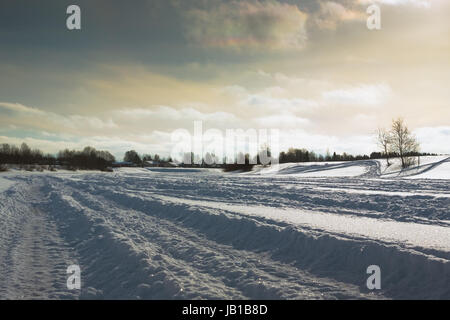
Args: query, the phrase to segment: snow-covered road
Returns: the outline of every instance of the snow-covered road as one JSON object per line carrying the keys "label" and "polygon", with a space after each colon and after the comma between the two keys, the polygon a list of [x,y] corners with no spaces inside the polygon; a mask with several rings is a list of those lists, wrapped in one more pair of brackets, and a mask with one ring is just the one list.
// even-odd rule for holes
{"label": "snow-covered road", "polygon": [[[0,194],[0,298],[79,298],[210,299],[225,298],[248,299],[442,298],[450,299],[450,189],[448,180],[394,179],[376,179],[364,177],[305,177],[226,174],[214,170],[134,169],[105,173],[9,173],[2,175]],[[77,263],[81,269],[82,289],[78,291],[66,289],[66,267]],[[382,290],[369,291],[366,287],[368,265],[380,265],[382,277]]]}

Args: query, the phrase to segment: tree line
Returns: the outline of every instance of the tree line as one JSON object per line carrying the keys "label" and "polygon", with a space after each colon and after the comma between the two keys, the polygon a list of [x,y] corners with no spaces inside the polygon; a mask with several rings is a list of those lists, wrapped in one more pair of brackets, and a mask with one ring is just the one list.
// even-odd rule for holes
{"label": "tree line", "polygon": [[0,144],[0,164],[46,164],[53,165],[57,162],[54,156],[50,154],[44,154],[41,150],[37,149],[31,149],[26,143],[22,143],[20,147],[14,145],[6,144]]}
{"label": "tree line", "polygon": [[[414,164],[414,157],[432,154],[419,152],[420,147],[418,141],[408,128],[403,119],[393,119],[390,130],[380,128],[377,132],[377,141],[381,151],[376,151],[368,155],[352,155],[345,152],[341,154],[335,152],[331,153],[327,150],[325,156],[304,148],[290,148],[279,153],[278,158],[279,163],[297,162],[348,161],[375,159],[386,159],[388,167],[390,163],[390,159],[394,157],[400,157],[403,169]],[[58,152],[56,156],[44,153],[38,149],[31,149],[25,142],[19,147],[14,145],[4,144],[0,145],[0,164],[18,164],[61,165],[69,169],[91,169],[106,170],[115,162],[115,158],[110,152],[98,150],[89,146],[80,151],[66,149]],[[227,164],[223,158],[221,165],[217,165],[218,157],[208,153],[202,158],[191,152],[184,155],[181,166],[194,167],[221,167],[228,171],[237,170],[251,170],[255,164],[266,164],[261,160],[271,156],[271,150],[265,145],[254,157],[240,152],[236,157],[234,164]],[[152,155],[148,154],[140,155],[134,150],[130,150],[125,153],[123,161],[139,166],[143,166],[150,162],[161,164],[167,164],[172,162],[171,157],[163,158],[156,154]]]}
{"label": "tree line", "polygon": [[165,158],[159,156],[161,155],[155,154],[153,155],[149,154],[139,155],[139,153],[134,150],[130,150],[126,152],[125,153],[123,159],[124,162],[132,163],[139,166],[143,165],[147,162],[166,163],[172,162],[172,161],[171,157]]}
{"label": "tree line", "polygon": [[316,152],[305,149],[290,148],[287,152],[281,152],[279,156],[279,163],[298,162],[319,162],[342,161],[346,161],[363,160],[370,159],[370,156],[366,155],[358,155],[354,156],[345,152],[341,154],[335,153],[334,151],[332,155],[328,150],[325,155],[314,153]]}
{"label": "tree line", "polygon": [[106,170],[115,161],[115,157],[108,151],[101,151],[89,146],[80,151],[66,149],[58,152],[57,155],[45,154],[40,149],[31,149],[25,142],[20,147],[14,146],[16,145],[4,144],[0,145],[0,164],[37,165],[47,165],[52,166],[59,165],[71,170],[82,169]]}
{"label": "tree line", "polygon": [[57,160],[60,164],[66,166],[70,169],[88,169],[105,170],[110,167],[115,161],[115,157],[111,153],[107,151],[97,150],[95,148],[87,146],[81,151],[70,150],[66,149],[62,151],[58,152]]}

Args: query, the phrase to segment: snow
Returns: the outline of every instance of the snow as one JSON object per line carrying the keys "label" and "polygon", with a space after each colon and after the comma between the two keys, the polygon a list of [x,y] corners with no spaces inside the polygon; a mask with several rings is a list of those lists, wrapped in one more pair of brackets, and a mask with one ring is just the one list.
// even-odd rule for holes
{"label": "snow", "polygon": [[[117,168],[112,173],[85,171],[32,172],[10,171],[0,175],[0,299],[334,299],[450,299],[450,186],[448,178],[448,157],[424,157],[420,167],[408,172],[396,172],[397,158],[388,169],[381,160],[334,163],[282,164],[279,171],[259,167],[250,173],[224,173],[218,170],[175,168]],[[81,268],[82,289],[69,291],[66,287],[66,268],[74,263]],[[370,292],[366,286],[368,265],[380,265],[382,276],[382,290]]]}
{"label": "snow", "polygon": [[339,177],[358,176],[366,173],[367,169],[365,163],[355,163],[343,162],[310,162],[306,163],[289,163],[279,164],[278,167],[274,166],[270,167],[260,167],[255,170],[256,173],[263,174],[268,174],[289,175],[301,177]]}
{"label": "snow", "polygon": [[0,192],[2,192],[10,188],[14,183],[15,182],[7,179],[7,178],[0,176]]}
{"label": "snow", "polygon": [[382,159],[378,160],[366,160],[342,162],[318,162],[296,163],[285,163],[268,167],[258,166],[250,173],[245,174],[258,175],[283,175],[299,177],[362,177],[385,178],[397,178],[399,177],[413,179],[450,179],[450,157],[447,155],[443,156],[428,156],[420,157],[420,163],[412,166],[406,169],[401,169],[401,162],[399,158],[390,159],[391,166],[387,166],[386,160]]}
{"label": "snow", "polygon": [[[381,172],[383,177],[387,178],[398,177],[402,177],[410,179],[450,179],[450,158],[447,154],[446,156],[430,156],[420,157],[420,162],[406,169],[401,170],[401,161],[397,158],[391,160],[392,164],[387,168],[386,161],[379,160],[381,163]],[[416,162],[417,158],[415,158]]]}
{"label": "snow", "polygon": [[450,158],[447,158],[437,163],[433,163],[426,165],[426,167],[414,176],[412,177],[407,177],[407,178],[430,179],[450,179]]}
{"label": "snow", "polygon": [[[450,252],[450,230],[448,227],[391,221],[362,217],[343,216],[332,214],[294,209],[286,209],[270,208],[262,206],[251,206],[231,205],[223,203],[203,201],[188,200],[163,196],[158,197],[163,200],[186,204],[192,207],[198,206],[229,211],[235,213],[251,216],[262,217],[268,219],[293,225],[306,226],[316,229],[343,234],[360,236],[366,239],[372,239],[395,243],[400,243],[414,247],[426,247],[440,250]],[[450,198],[450,194],[446,195]]]}

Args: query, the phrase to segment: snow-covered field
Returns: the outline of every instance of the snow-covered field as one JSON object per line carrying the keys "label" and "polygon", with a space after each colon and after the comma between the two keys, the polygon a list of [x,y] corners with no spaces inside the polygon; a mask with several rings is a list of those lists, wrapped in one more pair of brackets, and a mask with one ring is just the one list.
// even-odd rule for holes
{"label": "snow-covered field", "polygon": [[[28,172],[12,171],[0,174],[0,298],[20,298],[71,299],[75,298],[170,299],[355,299],[428,298],[450,299],[450,157],[423,157],[419,167],[401,172],[397,160],[388,168],[383,160],[331,163],[282,164],[277,172],[270,168],[257,168],[251,173],[223,173],[217,170],[189,169],[119,169],[112,173],[86,172]],[[81,267],[81,290],[68,290],[66,268],[74,263]],[[370,291],[366,286],[369,265],[378,265],[381,270],[381,290]]]}

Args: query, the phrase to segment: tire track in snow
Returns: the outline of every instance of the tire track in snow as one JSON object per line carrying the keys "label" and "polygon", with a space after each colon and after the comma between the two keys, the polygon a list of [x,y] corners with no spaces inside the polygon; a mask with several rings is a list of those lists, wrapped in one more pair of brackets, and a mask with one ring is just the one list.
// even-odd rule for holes
{"label": "tire track in snow", "polygon": [[[384,276],[393,286],[387,297],[450,297],[449,264],[399,249],[397,245],[385,246],[366,238],[350,241],[327,235],[325,229],[319,236],[308,230],[298,230],[285,223],[277,222],[236,212],[236,207],[259,203],[273,207],[290,204],[292,200],[298,200],[292,207],[301,207],[308,198],[299,198],[297,186],[309,188],[306,179],[291,182],[281,179],[249,179],[245,177],[227,177],[220,175],[204,175],[180,176],[159,174],[146,176],[130,174],[126,176],[92,173],[76,174],[44,175],[21,179],[40,188],[41,195],[35,190],[26,194],[8,194],[19,201],[6,198],[0,205],[1,213],[0,220],[8,225],[7,232],[0,242],[0,246],[10,250],[0,251],[0,261],[12,261],[12,257],[29,256],[28,260],[16,260],[15,267],[19,270],[27,270],[29,265],[49,260],[51,242],[32,241],[42,233],[52,235],[56,253],[68,252],[64,246],[71,245],[79,259],[88,293],[81,297],[114,298],[209,298],[213,297],[306,298],[357,298],[370,297],[359,292],[355,283],[366,283],[355,278],[355,273],[364,276],[367,263],[381,263]],[[432,182],[422,185],[418,182],[393,182],[351,179],[310,179],[312,200],[329,197],[334,201],[320,203],[321,208],[353,206],[352,201],[359,198],[344,192],[315,190],[314,186],[390,191],[388,190],[448,193],[448,184]],[[416,212],[416,206],[429,205],[423,198],[410,197],[400,204],[411,212]],[[12,285],[0,279],[0,296],[16,294]],[[444,208],[439,208],[444,202],[434,201],[430,210],[440,218],[448,216]],[[50,284],[46,296],[59,296],[63,294]],[[16,270],[4,263],[1,267],[10,275]],[[386,193],[375,200],[391,201],[393,197]],[[10,279],[19,279],[19,284],[27,283],[28,278],[20,278],[17,273]],[[384,207],[376,206],[374,210],[384,214]],[[186,197],[199,202],[181,203]],[[33,293],[31,289],[19,288],[21,292]],[[282,189],[286,185],[294,186],[292,190]],[[31,216],[32,208],[41,209]],[[235,206],[224,207],[231,200]],[[23,228],[30,236],[20,233]],[[359,215],[355,206],[353,215]],[[173,197],[163,199],[164,194]]]}
{"label": "tire track in snow", "polygon": [[382,218],[387,218],[398,221],[448,226],[450,219],[447,209],[450,205],[450,192],[447,181],[400,180],[390,181],[376,179],[332,178],[304,178],[298,179],[294,178],[224,175],[208,173],[203,175],[185,176],[176,175],[170,172],[166,174],[156,173],[107,177],[90,176],[100,185],[115,183],[124,186],[131,192],[146,192],[150,191],[163,195],[173,195],[177,197],[245,205],[261,205],[272,207],[299,208],[343,215],[372,217],[377,219]]}
{"label": "tire track in snow", "polygon": [[[231,243],[235,248],[256,252],[267,251],[278,261],[293,263],[301,269],[314,271],[314,275],[321,277],[330,277],[342,282],[365,286],[365,274],[367,266],[375,263],[380,265],[384,271],[387,282],[386,289],[387,296],[401,298],[440,298],[449,296],[450,265],[447,252],[425,248],[405,248],[402,242],[385,243],[376,237],[367,239],[364,232],[359,238],[348,233],[343,224],[344,233],[332,232],[325,227],[318,234],[308,230],[297,230],[289,226],[289,221],[279,222],[266,218],[266,226],[261,226],[265,216],[257,213],[248,216],[248,204],[242,201],[248,194],[253,195],[259,186],[242,178],[234,184],[224,177],[220,182],[230,186],[225,189],[214,189],[218,177],[188,176],[144,176],[140,174],[135,176],[103,176],[93,175],[86,179],[78,176],[76,181],[64,182],[75,188],[85,190],[95,181],[96,188],[90,189],[94,196],[103,196],[128,208],[141,211],[159,218],[177,222],[206,236],[212,240],[227,244]],[[276,210],[282,219],[284,210],[267,207],[267,200],[261,197],[261,203],[268,213]],[[429,229],[427,224],[409,224],[424,230]],[[342,220],[347,218],[335,213],[335,219]],[[273,202],[280,199],[275,191]],[[368,220],[383,224],[382,220]],[[230,199],[234,202],[230,205],[225,199]],[[373,233],[381,231],[366,228]],[[355,216],[355,221],[365,221]],[[235,211],[239,206],[244,212]],[[442,190],[442,183],[436,185]],[[285,231],[277,231],[278,226]],[[169,194],[171,199],[164,199]],[[352,179],[351,184],[357,183]],[[353,219],[349,214],[348,219]]]}
{"label": "tire track in snow", "polygon": [[[322,230],[322,235],[316,236],[308,230],[302,230],[286,229],[280,233],[267,228],[259,230],[254,223],[247,219],[242,219],[243,215],[248,216],[247,212],[239,212],[236,217],[236,207],[231,205],[227,208],[221,203],[194,202],[178,198],[167,199],[161,200],[161,195],[155,195],[151,192],[132,194],[125,189],[117,187],[104,193],[112,200],[123,204],[128,207],[137,208],[163,219],[167,218],[180,221],[197,229],[215,239],[225,236],[226,242],[230,241],[231,237],[236,236],[236,242],[243,244],[244,248],[252,247],[256,250],[269,250],[273,255],[281,257],[281,261],[293,261],[303,268],[309,268],[313,266],[314,273],[318,272],[322,276],[328,276],[364,287],[365,283],[365,271],[368,266],[374,263],[379,264],[385,272],[386,284],[386,293],[393,297],[440,298],[449,296],[450,264],[448,260],[448,253],[421,248],[402,249],[402,243],[384,243],[380,239],[354,238],[343,238],[343,234],[330,235],[328,230]],[[228,209],[232,215],[226,218],[221,211]],[[245,234],[233,232],[234,226],[241,230]],[[224,222],[224,230],[214,227]],[[424,225],[415,225],[420,228],[426,229],[432,226]],[[257,245],[250,235],[261,240]],[[261,214],[251,215],[251,219],[258,218]],[[279,249],[280,241],[286,241]],[[202,213],[203,208],[212,208]],[[210,232],[218,232],[217,236]],[[447,257],[440,260],[439,256]]]}
{"label": "tire track in snow", "polygon": [[[165,283],[160,280],[165,280],[179,288],[178,292],[171,292],[173,298],[203,298],[215,299],[222,298],[298,299],[343,298],[368,298],[373,296],[360,293],[357,286],[341,283],[331,279],[319,278],[297,268],[271,259],[264,253],[257,253],[245,250],[239,250],[231,246],[217,243],[173,220],[153,216],[146,211],[132,209],[133,206],[122,202],[111,193],[111,198],[106,198],[98,194],[98,188],[94,195],[82,191],[73,184],[69,189],[66,184],[54,188],[65,194],[65,199],[78,204],[85,214],[117,236],[131,239],[130,249],[147,255],[150,269],[148,280],[139,286],[147,288],[142,293],[142,298],[166,298],[163,291],[155,292],[154,285],[164,290]],[[66,195],[71,193],[70,200]],[[107,194],[110,190],[104,190]]]}
{"label": "tire track in snow", "polygon": [[7,204],[2,209],[0,217],[4,230],[1,242],[2,248],[0,256],[0,298],[7,299],[73,299],[77,297],[76,293],[69,291],[66,286],[67,275],[66,268],[74,262],[70,258],[69,250],[65,245],[54,222],[45,213],[31,204],[41,197],[36,187],[32,187],[26,184],[19,184],[5,194],[0,194]]}
{"label": "tire track in snow", "polygon": [[260,217],[270,220],[292,224],[297,224],[340,234],[354,235],[365,238],[379,240],[401,244],[405,244],[411,247],[421,247],[435,249],[450,252],[450,227],[418,224],[384,220],[362,217],[356,217],[342,216],[320,212],[314,212],[303,210],[281,209],[262,206],[246,206],[201,200],[182,199],[168,196],[157,195],[158,198],[164,201],[189,205],[193,207],[204,207],[224,210],[247,216]]}

